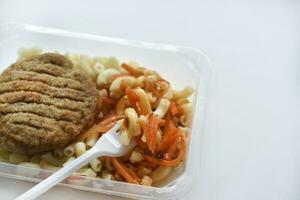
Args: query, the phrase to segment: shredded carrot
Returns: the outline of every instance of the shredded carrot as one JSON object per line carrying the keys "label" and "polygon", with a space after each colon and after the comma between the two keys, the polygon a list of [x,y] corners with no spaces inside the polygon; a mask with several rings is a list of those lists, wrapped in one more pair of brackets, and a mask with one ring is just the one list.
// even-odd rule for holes
{"label": "shredded carrot", "polygon": [[137,102],[139,101],[139,97],[133,89],[129,88],[127,88],[125,92],[128,98],[129,102],[132,107],[137,108]]}
{"label": "shredded carrot", "polygon": [[85,141],[87,137],[88,138],[91,134],[92,135],[98,132],[98,127],[99,126],[95,125],[94,126],[87,130],[87,131],[80,135],[76,138],[75,139],[74,141],[77,142],[81,141]]}
{"label": "shredded carrot", "polygon": [[174,157],[175,153],[176,153],[178,140],[179,135],[177,132],[175,136],[174,136],[175,138],[168,148],[166,152],[169,156],[170,158]]}
{"label": "shredded carrot", "polygon": [[179,113],[176,103],[173,101],[170,102],[169,110],[172,115],[175,116]]}
{"label": "shredded carrot", "polygon": [[157,142],[157,135],[158,127],[159,119],[153,114],[149,117],[148,122],[148,123],[144,129],[144,132],[146,137],[148,149],[153,153],[154,153],[156,148]]}
{"label": "shredded carrot", "polygon": [[164,156],[163,156],[165,160],[171,160],[171,157],[169,153],[164,153]]}
{"label": "shredded carrot", "polygon": [[143,150],[145,150],[147,147],[146,143],[145,143],[141,140],[142,134],[140,135],[136,137],[135,136],[135,140],[137,144],[137,146],[138,146]]}
{"label": "shredded carrot", "polygon": [[162,139],[159,145],[158,144],[157,150],[158,152],[162,152],[166,150],[170,144],[174,141],[175,137],[173,136],[176,136],[177,129],[173,122],[170,120],[168,120],[166,127],[164,131],[164,134]]}
{"label": "shredded carrot", "polygon": [[162,119],[159,119],[158,126],[160,127],[165,125],[166,124],[166,120]]}
{"label": "shredded carrot", "polygon": [[100,101],[100,105],[114,105],[116,101],[113,99],[106,97],[102,97],[98,100]]}
{"label": "shredded carrot", "polygon": [[114,173],[115,180],[120,181],[124,181],[123,177],[116,171]]}
{"label": "shredded carrot", "polygon": [[135,172],[136,169],[135,168],[131,166],[131,168],[123,164],[128,170],[127,172],[136,180],[138,180],[138,177]]}
{"label": "shredded carrot", "polygon": [[98,134],[101,135],[98,133],[104,133],[111,129],[115,124],[116,121],[123,118],[123,115],[116,115],[116,114],[112,112],[108,114],[102,121],[97,124],[96,124],[90,128],[85,132],[78,136],[74,141],[76,142],[80,141],[84,141],[89,137],[92,135]]}
{"label": "shredded carrot", "polygon": [[124,62],[121,66],[131,75],[137,77],[143,75],[143,72],[139,71],[138,69],[131,66],[125,63]]}
{"label": "shredded carrot", "polygon": [[143,160],[145,161],[143,161],[140,163],[138,164],[144,165],[146,167],[153,169],[157,168],[159,166],[157,164],[149,162],[150,161]]}
{"label": "shredded carrot", "polygon": [[186,149],[186,139],[184,135],[182,134],[179,135],[178,144],[179,152],[177,156],[174,160],[159,160],[153,157],[149,156],[144,156],[144,159],[152,163],[163,166],[175,166],[179,164],[180,162],[184,160]]}
{"label": "shredded carrot", "polygon": [[93,136],[91,135],[99,134],[100,136],[100,133],[104,133],[111,129],[114,125],[115,123],[102,124],[100,123],[98,124],[97,124],[92,127],[82,134],[80,135],[76,138],[75,138],[74,142],[85,141],[87,138]]}
{"label": "shredded carrot", "polygon": [[122,119],[124,117],[123,114],[118,114],[118,115],[113,112],[110,113],[104,117],[104,119],[98,124],[102,124],[102,125],[106,124],[110,124],[116,122],[118,120]]}
{"label": "shredded carrot", "polygon": [[132,176],[134,172],[130,171],[125,165],[116,158],[111,158],[112,163],[118,173],[128,182],[134,184],[138,184],[138,181]]}

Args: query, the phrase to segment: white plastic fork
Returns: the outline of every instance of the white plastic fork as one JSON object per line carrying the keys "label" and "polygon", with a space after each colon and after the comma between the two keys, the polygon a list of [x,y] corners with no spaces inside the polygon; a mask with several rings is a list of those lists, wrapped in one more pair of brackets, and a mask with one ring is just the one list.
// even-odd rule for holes
{"label": "white plastic fork", "polygon": [[92,160],[97,157],[104,156],[114,157],[118,157],[126,154],[129,150],[133,148],[135,144],[132,142],[130,145],[126,146],[120,143],[120,136],[117,132],[121,125],[116,124],[113,128],[103,135],[92,148],[73,161],[68,164],[64,167],[57,171],[46,179],[41,182],[17,198],[15,200],[30,200],[34,199],[38,197],[50,189],[54,186],[59,183],[79,169],[87,164]]}

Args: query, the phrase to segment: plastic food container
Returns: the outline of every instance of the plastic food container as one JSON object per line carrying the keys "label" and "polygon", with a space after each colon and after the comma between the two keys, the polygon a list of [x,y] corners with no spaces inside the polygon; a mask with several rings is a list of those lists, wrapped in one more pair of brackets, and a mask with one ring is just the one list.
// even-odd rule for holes
{"label": "plastic food container", "polygon": [[[176,199],[185,194],[189,188],[191,188],[194,180],[198,178],[198,172],[200,163],[202,130],[204,117],[205,98],[209,73],[209,62],[207,58],[201,51],[191,48],[127,40],[66,31],[50,28],[24,24],[9,23],[0,26],[0,72],[12,63],[16,61],[18,49],[22,47],[31,47],[36,46],[41,48],[46,52],[54,51],[76,53],[84,53],[90,55],[113,56],[117,57],[121,61],[126,61],[133,60],[146,67],[152,68],[157,71],[171,83],[173,88],[180,89],[187,85],[197,89],[192,99],[193,105],[193,119],[191,125],[191,131],[188,138],[189,142],[187,152],[186,160],[183,165],[177,167],[162,187],[148,187],[119,182],[93,178],[73,176],[65,180],[61,185],[83,190],[109,194],[137,199]],[[10,164],[0,162],[0,176],[37,182],[52,174],[48,171]]]}

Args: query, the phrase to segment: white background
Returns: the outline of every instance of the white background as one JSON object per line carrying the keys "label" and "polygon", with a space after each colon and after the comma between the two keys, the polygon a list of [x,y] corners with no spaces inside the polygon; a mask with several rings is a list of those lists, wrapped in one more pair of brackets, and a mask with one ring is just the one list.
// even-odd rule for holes
{"label": "white background", "polygon": [[[300,100],[300,1],[233,1],[144,1],[140,0],[120,1],[73,1],[23,1],[1,0],[0,5],[0,22],[13,21],[23,22],[77,31],[137,40],[175,44],[196,47],[207,53],[213,63],[206,117],[202,164],[199,168],[201,176],[196,185],[191,188],[191,192],[185,195],[185,200],[199,199],[204,200],[295,200],[300,199],[300,122],[299,118]],[[108,196],[56,187],[39,199],[121,199]],[[0,199],[12,199],[31,187],[32,183],[0,178]]]}

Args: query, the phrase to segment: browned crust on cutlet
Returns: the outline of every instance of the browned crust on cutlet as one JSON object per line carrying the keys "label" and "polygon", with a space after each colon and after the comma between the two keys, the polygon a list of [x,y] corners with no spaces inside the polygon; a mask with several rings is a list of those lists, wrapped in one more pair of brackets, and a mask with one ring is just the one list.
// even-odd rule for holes
{"label": "browned crust on cutlet", "polygon": [[0,76],[0,145],[11,151],[28,154],[32,154],[64,147],[67,144],[74,138],[93,124],[96,115],[98,96],[96,87],[90,78],[81,72],[73,68],[72,63],[65,57],[59,54],[47,53],[16,62],[3,72]]}

